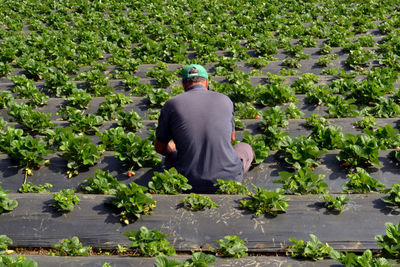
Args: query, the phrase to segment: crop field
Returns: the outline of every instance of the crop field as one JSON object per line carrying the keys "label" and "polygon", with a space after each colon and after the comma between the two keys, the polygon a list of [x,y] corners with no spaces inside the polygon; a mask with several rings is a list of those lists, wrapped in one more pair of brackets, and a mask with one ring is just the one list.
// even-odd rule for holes
{"label": "crop field", "polygon": [[[399,130],[400,110],[400,23],[399,0],[326,0],[218,1],[164,0],[64,0],[0,0],[0,266],[158,266],[392,266],[400,264],[400,138]],[[154,149],[155,131],[160,110],[168,99],[183,92],[180,78],[183,67],[191,63],[202,64],[210,75],[210,89],[228,95],[235,105],[236,141],[249,143],[255,151],[255,159],[242,184],[221,181],[209,188],[194,188],[174,169],[164,170],[163,159]]]}

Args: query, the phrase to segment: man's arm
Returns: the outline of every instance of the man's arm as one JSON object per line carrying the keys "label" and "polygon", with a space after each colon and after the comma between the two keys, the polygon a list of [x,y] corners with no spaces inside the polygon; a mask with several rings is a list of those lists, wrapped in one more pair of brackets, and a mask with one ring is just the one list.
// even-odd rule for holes
{"label": "man's arm", "polygon": [[233,130],[231,137],[231,143],[233,143],[234,142],[236,138],[235,137],[235,130]]}
{"label": "man's arm", "polygon": [[172,140],[167,143],[159,142],[161,141],[156,140],[155,143],[155,148],[156,152],[157,152],[162,155],[166,156],[166,155],[175,151],[176,151],[176,147],[174,142]]}

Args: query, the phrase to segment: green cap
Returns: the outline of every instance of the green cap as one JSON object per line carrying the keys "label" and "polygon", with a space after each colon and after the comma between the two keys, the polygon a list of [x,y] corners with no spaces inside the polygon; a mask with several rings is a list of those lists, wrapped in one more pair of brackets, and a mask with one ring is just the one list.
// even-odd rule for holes
{"label": "green cap", "polygon": [[[191,64],[184,68],[183,72],[182,73],[182,79],[183,81],[189,78],[196,77],[202,77],[206,79],[208,79],[208,75],[206,70],[205,70],[203,66],[196,64]],[[193,69],[194,67],[194,71]]]}

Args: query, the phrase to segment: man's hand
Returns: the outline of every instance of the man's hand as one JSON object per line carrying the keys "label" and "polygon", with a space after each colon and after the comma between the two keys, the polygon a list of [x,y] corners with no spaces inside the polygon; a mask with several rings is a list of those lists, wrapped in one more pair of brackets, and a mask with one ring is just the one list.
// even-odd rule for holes
{"label": "man's hand", "polygon": [[235,137],[235,130],[233,130],[231,137],[231,143],[233,144],[236,138]]}
{"label": "man's hand", "polygon": [[174,142],[172,140],[167,143],[168,144],[156,140],[155,143],[155,148],[156,152],[157,152],[162,155],[166,156],[166,155],[175,151],[176,151],[176,146]]}

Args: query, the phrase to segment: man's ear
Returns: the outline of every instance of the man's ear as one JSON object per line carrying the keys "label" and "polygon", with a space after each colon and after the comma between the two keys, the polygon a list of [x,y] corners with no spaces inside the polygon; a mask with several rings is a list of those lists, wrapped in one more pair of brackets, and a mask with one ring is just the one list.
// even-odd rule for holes
{"label": "man's ear", "polygon": [[208,90],[209,89],[208,78],[206,81],[206,89]]}

